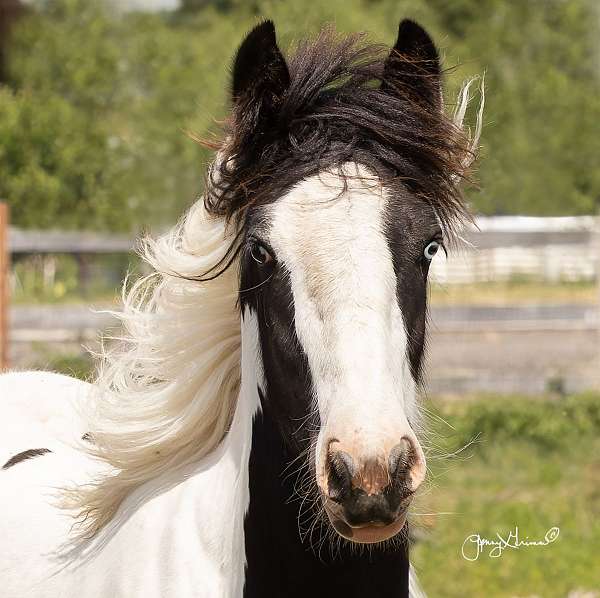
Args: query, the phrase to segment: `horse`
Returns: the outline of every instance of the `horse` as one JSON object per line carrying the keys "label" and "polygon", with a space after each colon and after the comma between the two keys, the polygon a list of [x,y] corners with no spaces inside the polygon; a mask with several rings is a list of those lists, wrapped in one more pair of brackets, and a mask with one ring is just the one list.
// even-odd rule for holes
{"label": "horse", "polygon": [[206,177],[205,192],[175,228],[157,239],[147,238],[141,250],[153,273],[124,288],[120,338],[102,349],[97,377],[92,384],[38,371],[1,375],[0,392],[11,408],[0,424],[4,464],[0,472],[0,576],[4,598],[93,597],[299,597],[332,595],[383,597],[420,595],[409,561],[407,513],[412,499],[427,475],[419,394],[423,379],[428,273],[433,257],[449,244],[468,213],[461,189],[477,150],[482,111],[473,135],[463,125],[470,82],[463,87],[453,116],[448,116],[442,98],[442,72],[437,50],[426,30],[410,20],[402,20],[392,49],[368,43],[361,34],[341,36],[330,29],[300,43],[287,60],[278,47],[273,22],[261,22],[245,37],[233,61],[230,114]]}

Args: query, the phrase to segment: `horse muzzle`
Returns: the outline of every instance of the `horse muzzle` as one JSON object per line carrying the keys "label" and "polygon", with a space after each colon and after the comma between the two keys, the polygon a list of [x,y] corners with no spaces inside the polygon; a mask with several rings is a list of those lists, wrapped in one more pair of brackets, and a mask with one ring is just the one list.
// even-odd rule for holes
{"label": "horse muzzle", "polygon": [[324,482],[319,485],[324,499],[324,508],[335,530],[346,539],[359,543],[375,543],[385,541],[399,533],[404,526],[409,505],[416,490],[425,477],[425,460],[417,440],[404,436],[388,453],[360,459],[358,455],[353,456],[336,440],[330,442],[326,458]]}

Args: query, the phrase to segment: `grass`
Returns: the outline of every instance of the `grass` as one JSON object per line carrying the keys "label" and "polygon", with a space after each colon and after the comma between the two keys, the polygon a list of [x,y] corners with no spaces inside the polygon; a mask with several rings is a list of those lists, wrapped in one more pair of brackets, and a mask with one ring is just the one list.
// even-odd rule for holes
{"label": "grass", "polygon": [[126,254],[107,254],[90,257],[79,263],[73,255],[56,254],[45,256],[35,254],[18,260],[13,264],[12,277],[11,302],[16,305],[61,304],[100,302],[114,302],[115,298],[119,297],[122,281],[128,271],[136,273],[140,271],[140,263],[136,257]]}
{"label": "grass", "polygon": [[35,369],[56,372],[84,380],[89,380],[93,377],[95,364],[92,358],[88,353],[72,352],[59,352],[47,351],[42,346],[39,350],[32,369]]}
{"label": "grass", "polygon": [[25,294],[21,292],[11,298],[11,304],[15,306],[31,306],[62,305],[118,305],[120,300],[120,294],[114,290],[103,290],[99,292],[93,292],[87,295],[76,292],[70,292],[60,296],[48,294],[41,295],[37,294]]}
{"label": "grass", "polygon": [[598,302],[600,294],[597,286],[592,282],[566,282],[552,283],[518,279],[512,281],[469,284],[442,285],[433,283],[430,287],[431,305],[487,305],[491,306],[564,303],[593,304]]}
{"label": "grass", "polygon": [[[581,304],[592,305],[598,303],[600,293],[593,283],[579,282],[544,283],[540,282],[491,282],[487,283],[442,285],[434,283],[430,284],[430,301],[433,306],[468,305],[491,306],[507,306],[553,304]],[[93,286],[84,293],[77,285],[67,285],[60,280],[49,289],[35,288],[20,288],[15,291],[10,301],[15,305],[78,304],[111,304],[120,301],[120,285],[110,286],[105,284]]]}
{"label": "grass", "polygon": [[[411,558],[428,595],[434,597],[524,597],[565,598],[575,590],[600,591],[600,396],[589,394],[561,399],[539,400],[487,396],[468,401],[434,403],[429,424],[431,444],[429,463],[431,473],[429,485],[414,507],[413,525],[421,539],[413,549]],[[482,538],[496,539],[496,532],[507,535],[517,525],[520,538],[541,539],[549,528],[560,527],[559,539],[547,546],[522,547],[517,550],[506,549],[499,558],[489,558],[489,547],[472,563],[461,556],[461,546],[468,536],[479,533]],[[454,457],[443,458],[474,439],[474,443]]]}
{"label": "grass", "polygon": [[[578,304],[594,304],[598,302],[599,290],[593,283],[581,282],[543,283],[527,282],[521,283],[505,282],[507,283],[492,282],[488,283],[443,285],[432,283],[430,287],[430,303],[435,306],[456,305],[487,305],[492,306],[573,303]],[[92,288],[85,293],[77,286],[68,287],[59,281],[51,289],[44,291],[37,289],[17,289],[12,298],[12,303],[16,305],[55,304],[77,304],[94,302],[111,303],[120,298],[120,286]]]}

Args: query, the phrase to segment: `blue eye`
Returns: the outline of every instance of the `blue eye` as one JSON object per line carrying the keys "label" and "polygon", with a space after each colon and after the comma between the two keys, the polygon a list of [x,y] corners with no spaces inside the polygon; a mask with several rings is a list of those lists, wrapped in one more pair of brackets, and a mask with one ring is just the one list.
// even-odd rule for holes
{"label": "blue eye", "polygon": [[431,261],[437,252],[440,247],[441,244],[437,241],[432,241],[425,247],[424,252],[424,257],[429,261]]}

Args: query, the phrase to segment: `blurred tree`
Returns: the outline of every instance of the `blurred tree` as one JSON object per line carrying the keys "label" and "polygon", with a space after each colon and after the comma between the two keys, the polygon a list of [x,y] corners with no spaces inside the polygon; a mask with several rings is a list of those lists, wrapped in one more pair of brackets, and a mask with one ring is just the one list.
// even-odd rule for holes
{"label": "blurred tree", "polygon": [[[209,61],[199,45],[155,15],[135,14],[121,16],[110,14],[105,3],[92,0],[49,0],[41,5],[38,13],[23,20],[15,32],[11,56],[9,84],[0,94],[0,195],[10,200],[14,223],[32,227],[71,227],[125,230],[170,220],[194,199],[201,187],[201,149],[183,133],[193,118],[203,94],[198,81],[198,73],[206,72]],[[202,131],[209,123],[200,119]],[[203,78],[210,83],[211,74]]]}
{"label": "blurred tree", "polygon": [[228,65],[243,35],[260,18],[274,18],[282,48],[306,32],[315,33],[324,23],[334,21],[340,32],[366,30],[374,41],[392,44],[400,17],[415,18],[431,31],[441,48],[448,74],[448,110],[463,78],[486,71],[487,102],[480,175],[481,191],[469,193],[475,209],[488,213],[574,214],[591,212],[598,208],[600,184],[598,123],[600,119],[599,9],[594,0],[533,0],[521,3],[490,0],[326,0],[305,3],[261,0],[184,0],[181,10],[171,15],[112,13],[102,0],[38,0],[37,11],[22,19],[13,36],[8,85],[0,89],[0,194],[11,201],[15,223],[28,226],[64,226],[129,230],[141,224],[165,223],[176,218],[201,190],[204,152],[184,134],[189,130],[206,137],[227,110]]}
{"label": "blurred tree", "polygon": [[594,0],[536,0],[520,3],[508,3],[501,0],[455,0],[451,3],[440,0],[431,0],[441,29],[449,33],[448,45],[455,60],[477,57],[476,70],[486,69],[487,102],[483,145],[484,153],[480,167],[481,193],[474,197],[476,207],[483,212],[495,214],[520,213],[547,215],[594,213],[600,205],[600,172],[598,168],[600,107],[600,46],[600,13]]}
{"label": "blurred tree", "polygon": [[179,10],[183,13],[192,13],[206,9],[212,7],[224,12],[233,9],[234,0],[181,0]]}
{"label": "blurred tree", "polygon": [[[97,4],[69,0],[58,4],[49,3],[45,15],[33,14],[24,19],[14,33],[9,76],[12,89],[4,88],[0,96],[0,194],[10,201],[15,223],[30,226],[81,226],[123,228],[123,221],[112,205],[111,187],[120,159],[110,142],[110,126],[106,118],[111,107],[118,103],[118,33]],[[127,211],[126,206],[119,203],[119,212]]]}
{"label": "blurred tree", "polygon": [[6,54],[11,30],[19,17],[25,12],[25,8],[19,0],[0,0],[0,82],[4,82],[6,61]]}

